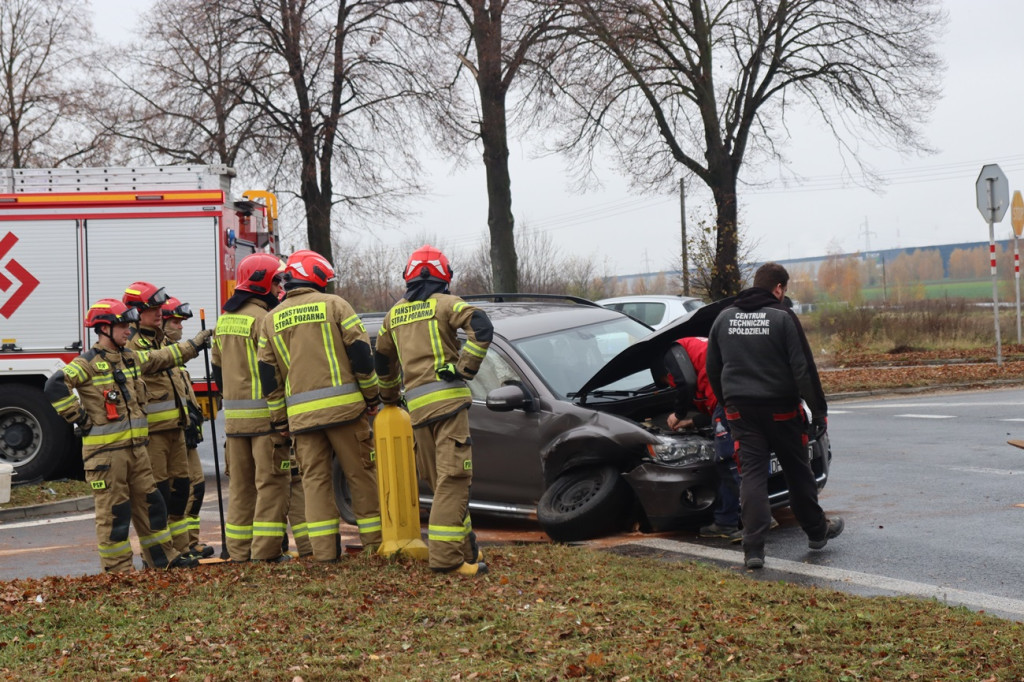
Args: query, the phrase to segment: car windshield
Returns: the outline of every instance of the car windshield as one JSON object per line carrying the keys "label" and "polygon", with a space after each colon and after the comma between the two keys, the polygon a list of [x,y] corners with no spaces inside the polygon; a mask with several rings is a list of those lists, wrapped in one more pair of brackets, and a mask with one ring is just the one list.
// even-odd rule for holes
{"label": "car windshield", "polygon": [[[649,334],[651,330],[632,319],[623,317],[600,323],[558,331],[553,333],[522,339],[512,344],[530,365],[531,364],[552,391],[563,399],[575,393],[606,364],[622,350]],[[643,370],[603,387],[602,391],[634,391],[652,383],[650,371]]]}

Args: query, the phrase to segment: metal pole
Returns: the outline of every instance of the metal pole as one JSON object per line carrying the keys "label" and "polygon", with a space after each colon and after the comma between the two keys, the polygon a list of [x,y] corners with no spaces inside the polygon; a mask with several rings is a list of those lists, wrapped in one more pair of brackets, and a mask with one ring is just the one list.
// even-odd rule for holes
{"label": "metal pole", "polygon": [[688,261],[688,251],[686,221],[685,210],[685,199],[684,180],[680,177],[679,184],[680,207],[681,221],[682,257],[682,270],[684,290],[683,294],[690,297],[690,287]]}
{"label": "metal pole", "polygon": [[[988,222],[990,242],[990,265],[992,282],[994,321],[997,357],[997,364],[1001,369],[1002,365],[1001,339],[999,318],[997,273],[993,215],[994,211],[990,208],[990,212]],[[992,208],[995,204],[993,193],[994,183],[994,178],[987,178],[988,206]]]}
{"label": "metal pole", "polygon": [[[219,461],[215,417],[216,411],[213,393],[211,389],[211,367],[207,345],[203,345],[203,350],[206,378],[206,395],[209,402],[211,433],[214,457],[218,504],[220,519],[222,543],[222,548],[220,558],[224,560],[230,559],[226,541],[226,526],[225,522]],[[200,307],[201,330],[206,330],[205,310]]]}
{"label": "metal pole", "polygon": [[1015,286],[1016,308],[1017,344],[1021,344],[1022,333],[1020,295],[1020,269],[1019,260],[1018,239],[1015,231],[1014,236],[1014,270]]}

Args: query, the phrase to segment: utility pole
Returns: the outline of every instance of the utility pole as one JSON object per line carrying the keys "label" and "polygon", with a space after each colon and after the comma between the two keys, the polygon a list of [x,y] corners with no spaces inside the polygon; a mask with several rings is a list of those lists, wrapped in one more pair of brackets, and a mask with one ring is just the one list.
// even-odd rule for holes
{"label": "utility pole", "polygon": [[690,297],[690,283],[688,263],[688,252],[686,223],[685,206],[685,196],[684,181],[682,176],[679,181],[680,214],[681,218],[682,267],[683,287],[683,294]]}

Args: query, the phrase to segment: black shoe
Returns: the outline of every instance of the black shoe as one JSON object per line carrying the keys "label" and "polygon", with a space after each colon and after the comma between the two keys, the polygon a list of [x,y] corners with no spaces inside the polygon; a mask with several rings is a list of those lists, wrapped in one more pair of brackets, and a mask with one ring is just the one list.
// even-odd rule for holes
{"label": "black shoe", "polygon": [[188,554],[193,557],[198,558],[208,558],[213,556],[215,552],[214,547],[200,543],[193,545],[189,548]]}
{"label": "black shoe", "polygon": [[825,547],[829,539],[833,539],[841,534],[844,528],[844,520],[840,517],[829,518],[825,537],[819,540],[809,540],[808,544],[809,548],[817,550]]}
{"label": "black shoe", "polygon": [[288,562],[292,560],[291,556],[287,554],[282,554],[275,558],[263,560],[266,563],[271,563],[275,564]]}
{"label": "black shoe", "polygon": [[193,568],[199,565],[198,559],[187,554],[180,554],[167,565],[167,569],[186,568]]}
{"label": "black shoe", "polygon": [[746,569],[751,570],[762,569],[764,565],[764,558],[763,554],[750,554],[745,556],[744,564]]}
{"label": "black shoe", "polygon": [[721,525],[713,523],[709,525],[701,527],[698,534],[700,538],[722,538],[727,539],[734,543],[742,541],[742,532],[737,526]]}

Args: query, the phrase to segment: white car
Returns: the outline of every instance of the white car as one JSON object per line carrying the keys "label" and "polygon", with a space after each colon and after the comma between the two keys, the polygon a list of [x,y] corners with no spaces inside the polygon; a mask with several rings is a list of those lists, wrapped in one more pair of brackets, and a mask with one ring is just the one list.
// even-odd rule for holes
{"label": "white car", "polygon": [[602,299],[595,302],[601,306],[624,313],[646,324],[654,329],[659,329],[669,323],[682,317],[688,316],[698,309],[706,305],[704,301],[694,297],[650,294],[652,295],[634,295]]}

